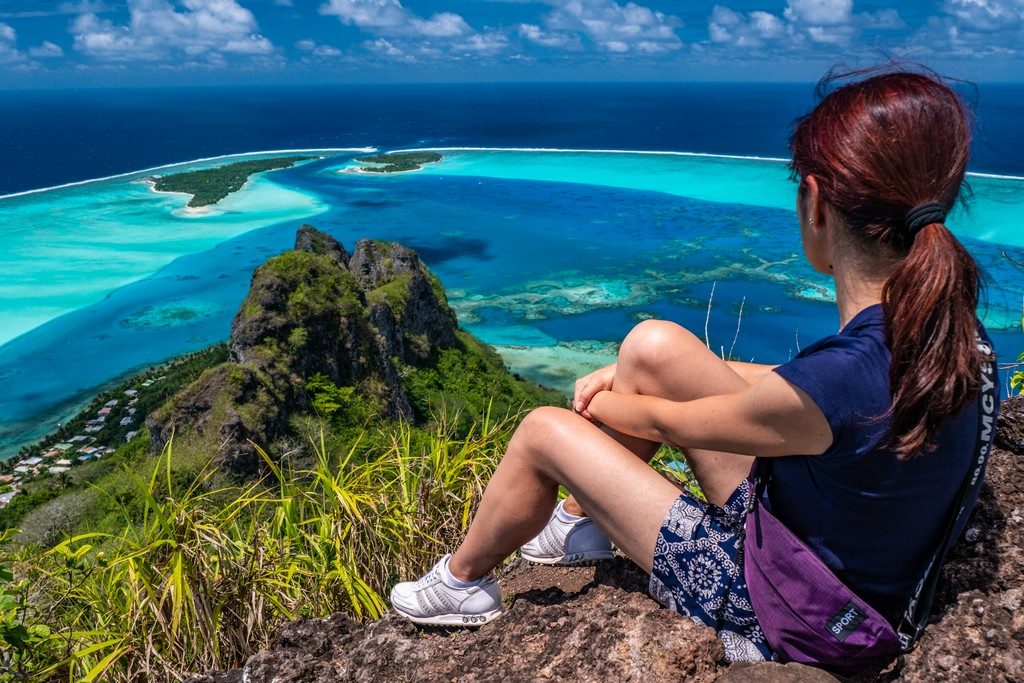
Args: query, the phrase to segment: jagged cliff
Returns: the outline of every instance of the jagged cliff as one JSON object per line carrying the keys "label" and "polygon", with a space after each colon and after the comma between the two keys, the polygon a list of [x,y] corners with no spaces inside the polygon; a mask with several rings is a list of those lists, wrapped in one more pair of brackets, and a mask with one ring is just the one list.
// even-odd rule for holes
{"label": "jagged cliff", "polygon": [[[271,647],[251,657],[243,668],[200,676],[194,683],[324,683],[338,681],[552,681],[726,681],[732,683],[790,682],[809,683],[838,680],[823,671],[795,664],[726,664],[721,645],[712,631],[662,608],[646,595],[646,577],[627,561],[619,559],[595,568],[552,568],[513,563],[503,574],[503,588],[510,604],[500,620],[476,630],[419,629],[390,613],[380,621],[363,625],[341,614],[324,619],[305,619],[282,625]],[[856,677],[858,681],[1006,681],[1024,681],[1024,451],[1024,398],[1005,401],[983,493],[966,533],[944,569],[936,615],[916,650]]]}
{"label": "jagged cliff", "polygon": [[542,402],[558,401],[558,396],[512,378],[493,353],[460,329],[437,278],[428,271],[414,252],[399,244],[360,240],[351,254],[335,239],[307,225],[298,230],[294,249],[270,260],[254,272],[249,292],[233,321],[229,344],[230,361],[208,371],[146,420],[154,450],[161,450],[171,437],[207,445],[221,468],[242,478],[257,472],[262,462],[253,444],[266,448],[289,435],[295,416],[310,411],[309,381],[314,377],[355,391],[359,397],[370,402],[378,419],[422,421],[431,407],[422,394],[429,379],[416,375],[429,372],[447,350],[460,355],[462,363],[472,362],[477,384],[494,384],[493,391],[509,400],[528,395]]}

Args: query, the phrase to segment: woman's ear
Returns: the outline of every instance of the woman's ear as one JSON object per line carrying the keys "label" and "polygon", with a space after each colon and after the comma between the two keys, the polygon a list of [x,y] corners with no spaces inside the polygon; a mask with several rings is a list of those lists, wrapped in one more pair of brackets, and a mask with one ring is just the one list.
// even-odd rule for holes
{"label": "woman's ear", "polygon": [[804,215],[810,226],[822,229],[825,218],[817,179],[812,175],[808,175],[804,177],[805,192],[802,192],[804,205],[803,207]]}
{"label": "woman's ear", "polygon": [[805,253],[812,267],[823,273],[831,273],[832,269],[829,259],[830,247],[827,238],[825,205],[822,201],[817,180],[813,175],[806,175],[802,181],[802,188],[799,194],[802,241]]}

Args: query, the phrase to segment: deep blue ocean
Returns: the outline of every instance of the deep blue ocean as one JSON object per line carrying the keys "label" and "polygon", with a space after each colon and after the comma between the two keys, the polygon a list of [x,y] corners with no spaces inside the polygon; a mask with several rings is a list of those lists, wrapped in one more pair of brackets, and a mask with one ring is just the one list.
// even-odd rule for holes
{"label": "deep blue ocean", "polygon": [[[204,157],[279,148],[459,146],[544,147],[683,151],[777,157],[787,156],[786,141],[794,120],[814,105],[813,84],[695,83],[548,83],[536,84],[369,85],[305,87],[23,91],[0,92],[0,195]],[[977,115],[973,171],[1024,176],[1024,85],[985,84],[963,90]]]}

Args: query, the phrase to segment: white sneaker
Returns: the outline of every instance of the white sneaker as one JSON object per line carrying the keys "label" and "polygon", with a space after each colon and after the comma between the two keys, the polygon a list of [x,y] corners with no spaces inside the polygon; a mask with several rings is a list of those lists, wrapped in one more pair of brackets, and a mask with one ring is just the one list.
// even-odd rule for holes
{"label": "white sneaker", "polygon": [[473,586],[464,589],[451,587],[443,581],[442,576],[451,555],[446,555],[417,581],[399,583],[391,591],[391,604],[397,614],[417,624],[452,626],[480,626],[501,616],[503,610],[501,593],[497,580],[493,575],[489,575]]}
{"label": "white sneaker", "polygon": [[567,522],[560,519],[558,513],[563,510],[563,503],[559,502],[547,525],[536,537],[520,548],[522,558],[537,564],[569,566],[592,563],[601,560],[612,559],[614,555],[611,542],[589,517],[583,517],[574,521]]}

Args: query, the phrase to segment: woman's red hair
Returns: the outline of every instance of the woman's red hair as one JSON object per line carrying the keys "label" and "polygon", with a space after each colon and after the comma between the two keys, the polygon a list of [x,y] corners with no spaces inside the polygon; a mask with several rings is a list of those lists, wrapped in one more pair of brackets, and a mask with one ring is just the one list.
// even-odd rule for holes
{"label": "woman's red hair", "polygon": [[892,391],[890,449],[902,460],[930,451],[938,428],[978,395],[981,357],[976,343],[980,272],[973,258],[941,222],[929,224],[913,235],[906,229],[905,216],[914,207],[935,201],[949,212],[961,194],[970,148],[970,112],[955,92],[935,76],[911,72],[883,73],[841,86],[823,98],[811,113],[800,120],[791,138],[792,169],[799,178],[815,177],[822,200],[837,211],[849,232],[865,252],[899,260],[884,286],[882,300],[892,361],[889,377]]}

